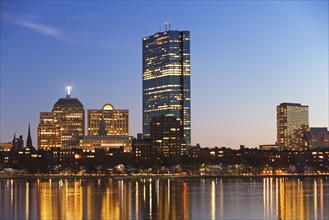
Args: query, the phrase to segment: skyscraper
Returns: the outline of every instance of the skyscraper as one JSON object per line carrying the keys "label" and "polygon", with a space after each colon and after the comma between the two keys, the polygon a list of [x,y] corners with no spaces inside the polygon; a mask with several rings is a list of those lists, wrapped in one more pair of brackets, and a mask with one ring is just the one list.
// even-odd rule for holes
{"label": "skyscraper", "polygon": [[150,122],[153,117],[159,117],[162,115],[176,117],[179,122],[181,127],[180,131],[188,147],[191,143],[191,109],[190,86],[190,31],[167,30],[164,32],[160,32],[150,36],[143,38],[143,134],[146,138],[150,137]]}
{"label": "skyscraper", "polygon": [[70,91],[71,87],[67,86],[68,92],[66,98],[61,98],[54,104],[52,112],[40,112],[40,121],[38,129],[38,148],[49,149],[55,147],[59,147],[65,149],[67,148],[68,141],[70,140],[84,135],[85,131],[84,127],[85,119],[85,113],[84,108],[80,101],[76,98],[71,98]]}
{"label": "skyscraper", "polygon": [[284,149],[290,149],[299,150],[303,149],[304,144],[303,143],[303,135],[305,131],[309,129],[309,110],[308,106],[304,106],[300,104],[296,103],[281,103],[277,108],[277,144],[279,148]]}

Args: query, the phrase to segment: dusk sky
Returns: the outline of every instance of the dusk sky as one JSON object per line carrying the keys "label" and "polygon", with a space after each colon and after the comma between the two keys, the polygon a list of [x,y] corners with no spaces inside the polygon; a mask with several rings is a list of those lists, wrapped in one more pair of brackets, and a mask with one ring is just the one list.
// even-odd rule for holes
{"label": "dusk sky", "polygon": [[328,127],[328,58],[328,1],[153,1],[44,1],[1,1],[1,83],[0,142],[11,142],[14,134],[23,135],[26,142],[28,125],[30,122],[34,147],[37,145],[37,128],[39,121],[39,113],[51,111],[55,102],[60,98],[66,96],[66,85],[69,77],[72,88],[71,95],[81,101],[85,109],[100,109],[106,103],[112,103],[116,109],[129,109],[129,134],[133,136],[142,132],[142,38],[164,30],[164,23],[169,22],[174,30],[189,30],[191,35],[191,100],[192,144],[200,143],[204,147],[224,146],[238,148],[241,143],[249,147],[257,147],[261,144],[274,144],[276,140],[276,106],[283,102],[294,102],[309,106],[310,127]]}

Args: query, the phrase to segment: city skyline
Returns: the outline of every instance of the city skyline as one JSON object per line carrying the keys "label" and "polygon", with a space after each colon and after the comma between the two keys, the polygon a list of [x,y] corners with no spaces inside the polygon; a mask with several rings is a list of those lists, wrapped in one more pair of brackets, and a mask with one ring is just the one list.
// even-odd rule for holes
{"label": "city skyline", "polygon": [[[0,142],[12,141],[13,134],[27,136],[27,129],[30,122],[33,144],[37,143],[37,126],[40,112],[48,111],[56,100],[66,94],[65,85],[69,74],[72,85],[72,97],[80,99],[85,109],[99,108],[105,103],[111,103],[118,108],[129,110],[129,135],[135,136],[142,131],[142,38],[164,30],[164,22],[170,22],[174,30],[189,30],[191,34],[191,106],[192,144],[199,143],[203,146],[223,146],[236,148],[241,144],[251,147],[276,142],[276,106],[283,102],[303,103],[310,107],[309,113],[310,127],[328,127],[328,2],[188,2],[140,2],[136,3],[102,2],[95,4],[88,2],[71,3],[57,2],[18,2],[1,1],[1,109]],[[158,13],[158,8],[167,13]],[[120,17],[123,12],[130,15]],[[194,16],[199,12],[203,16]]]}

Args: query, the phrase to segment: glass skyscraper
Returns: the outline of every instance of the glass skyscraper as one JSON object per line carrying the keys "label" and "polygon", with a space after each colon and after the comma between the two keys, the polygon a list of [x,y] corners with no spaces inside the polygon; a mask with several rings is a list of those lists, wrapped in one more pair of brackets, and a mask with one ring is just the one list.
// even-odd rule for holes
{"label": "glass skyscraper", "polygon": [[150,36],[143,38],[143,134],[145,138],[150,137],[150,122],[153,117],[168,116],[175,116],[180,123],[182,135],[188,147],[191,143],[191,108],[190,85],[190,31],[169,30],[164,32],[160,32]]}

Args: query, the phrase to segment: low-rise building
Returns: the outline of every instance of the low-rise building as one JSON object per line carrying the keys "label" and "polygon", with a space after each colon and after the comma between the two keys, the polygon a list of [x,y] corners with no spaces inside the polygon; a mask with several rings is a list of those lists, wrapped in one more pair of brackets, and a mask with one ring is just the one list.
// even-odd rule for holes
{"label": "low-rise building", "polygon": [[303,136],[305,148],[306,147],[310,149],[323,148],[329,148],[329,132],[327,128],[325,127],[311,127],[309,130],[304,133],[304,138]]}

